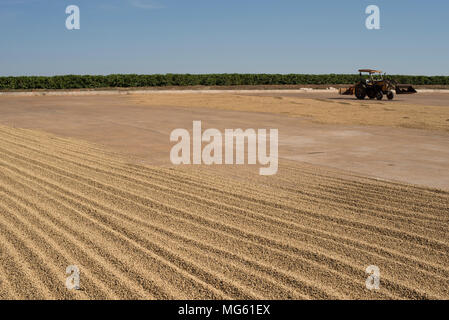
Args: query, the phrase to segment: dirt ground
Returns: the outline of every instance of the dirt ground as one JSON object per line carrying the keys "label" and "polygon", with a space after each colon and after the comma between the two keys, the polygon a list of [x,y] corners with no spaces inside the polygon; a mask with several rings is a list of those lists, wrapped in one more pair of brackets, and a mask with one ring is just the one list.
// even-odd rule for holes
{"label": "dirt ground", "polygon": [[[371,101],[367,99],[363,102],[368,102],[374,105],[379,104],[381,105],[390,104],[396,105],[397,104],[433,106],[440,106],[449,107],[449,90],[440,92],[428,92],[426,91],[415,94],[395,95],[394,99],[390,101],[389,100],[385,100],[379,103],[378,101]],[[267,92],[265,93],[258,93],[257,96],[272,96],[304,98],[340,102],[354,102],[354,96],[346,96],[333,94],[322,92],[317,93],[313,92],[295,93],[278,93],[274,94]],[[248,95],[254,95],[249,92]]]}
{"label": "dirt ground", "polygon": [[[448,117],[449,107],[444,105],[429,106],[401,101],[387,102],[344,100],[335,102],[336,97],[281,97],[277,94],[273,97],[226,94],[186,94],[164,95],[0,97],[0,299],[449,299],[448,265],[449,261],[449,134],[440,117]],[[172,166],[169,161],[169,133],[176,128],[191,129],[193,120],[201,120],[204,128],[278,128],[280,167],[275,176],[258,176],[253,166]],[[78,266],[81,272],[81,290],[70,291],[65,288],[66,268],[69,264]],[[381,273],[379,290],[367,290],[365,269],[371,265],[379,266]],[[406,116],[408,126],[420,128],[407,128],[399,119]]]}
{"label": "dirt ground", "polygon": [[[192,120],[202,120],[203,128],[216,128],[222,130],[229,128],[279,128],[280,158],[337,168],[383,179],[400,181],[427,186],[449,189],[449,120],[449,103],[444,105],[446,94],[428,94],[408,96],[400,101],[359,101],[346,98],[340,101],[338,95],[325,93],[282,98],[277,94],[273,97],[220,94],[169,94],[110,96],[78,96],[0,97],[0,124],[16,127],[42,130],[66,137],[72,137],[101,144],[135,158],[137,163],[170,165],[169,156],[170,149],[169,136],[172,130],[179,128],[192,129]],[[436,106],[425,106],[421,104],[430,95],[429,102],[439,101]],[[409,129],[418,128],[426,130]]]}
{"label": "dirt ground", "polygon": [[401,96],[399,100],[387,101],[373,101],[367,100],[359,101],[351,97],[340,96],[334,93],[300,93],[292,94],[275,92],[275,94],[264,93],[250,94],[194,94],[172,94],[138,95],[133,99],[136,103],[148,106],[177,106],[209,108],[224,110],[258,112],[282,114],[292,117],[306,118],[312,122],[326,124],[363,125],[414,128],[449,132],[449,94],[428,94]]}

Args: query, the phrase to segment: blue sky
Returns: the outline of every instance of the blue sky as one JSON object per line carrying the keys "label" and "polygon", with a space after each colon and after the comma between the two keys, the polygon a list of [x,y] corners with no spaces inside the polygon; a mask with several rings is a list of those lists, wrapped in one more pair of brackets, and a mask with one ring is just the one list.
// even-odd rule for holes
{"label": "blue sky", "polygon": [[[58,0],[0,0],[0,76],[20,75],[91,74],[131,73],[147,74],[154,73],[353,73],[359,67],[379,68],[391,74],[449,75],[449,1],[443,0],[317,0],[311,1],[289,0]],[[367,30],[365,26],[365,8],[371,4],[378,5],[381,12],[381,30]],[[69,31],[65,27],[66,14],[64,9],[69,5],[78,5],[81,12],[81,29]]]}

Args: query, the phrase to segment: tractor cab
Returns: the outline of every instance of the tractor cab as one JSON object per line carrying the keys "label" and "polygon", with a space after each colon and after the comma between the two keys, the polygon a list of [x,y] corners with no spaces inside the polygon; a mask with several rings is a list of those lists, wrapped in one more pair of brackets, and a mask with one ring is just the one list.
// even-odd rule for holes
{"label": "tractor cab", "polygon": [[384,75],[386,75],[381,72],[383,71],[368,69],[360,69],[359,72],[361,80],[363,80],[368,84],[372,84],[384,81]]}

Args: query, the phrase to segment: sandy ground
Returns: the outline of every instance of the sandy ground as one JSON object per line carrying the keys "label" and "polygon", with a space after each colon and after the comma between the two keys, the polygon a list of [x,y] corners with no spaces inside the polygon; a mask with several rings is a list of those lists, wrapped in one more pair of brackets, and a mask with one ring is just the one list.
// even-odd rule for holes
{"label": "sandy ground", "polygon": [[[197,94],[169,96],[0,97],[0,298],[7,299],[276,299],[449,299],[449,243],[448,132],[438,117],[446,117],[449,108],[443,105],[427,106],[416,104],[347,101],[342,105],[324,97],[271,97],[232,95],[204,97]],[[192,120],[204,120],[204,128],[280,128],[280,163],[278,175],[264,177],[255,174],[255,167],[199,166],[172,167],[168,162],[169,134],[175,128],[190,128]],[[365,288],[366,266],[377,265],[381,272],[381,289],[374,292]],[[65,287],[67,265],[77,265],[81,271],[81,290],[69,291]],[[351,113],[365,103],[372,107],[371,121],[387,120],[380,126],[368,126]],[[418,112],[424,113],[421,129],[403,128],[397,117],[407,114],[412,125]],[[368,176],[412,182],[423,186],[383,181]],[[326,114],[334,108],[349,107],[330,117]],[[300,117],[301,112],[313,112],[310,117]]]}
{"label": "sandy ground", "polygon": [[[365,102],[375,105],[393,105],[400,104],[428,106],[442,106],[449,107],[449,90],[418,89],[418,94],[395,95],[394,99],[390,101],[386,99],[380,102],[367,99],[360,103],[361,106]],[[317,92],[314,90],[311,92],[301,92],[297,93],[293,92],[285,92],[280,91],[275,93],[265,92],[260,92],[256,94],[247,91],[248,95],[280,97],[302,98],[324,100],[330,102],[339,102],[344,104],[344,102],[356,102],[355,98],[351,96],[338,95],[330,92]]]}
{"label": "sandy ground", "polygon": [[[201,120],[204,128],[216,128],[222,130],[229,128],[277,128],[279,132],[279,154],[281,158],[342,169],[380,178],[440,188],[449,189],[449,120],[449,106],[424,106],[401,101],[391,103],[387,102],[347,100],[342,104],[334,102],[338,95],[323,94],[311,97],[309,93],[299,98],[258,97],[223,93],[217,94],[168,94],[117,96],[82,96],[0,97],[0,124],[14,127],[44,130],[61,136],[77,138],[101,144],[116,151],[135,157],[137,163],[170,165],[169,155],[172,144],[168,143],[171,131],[177,128],[192,129],[192,120]],[[444,93],[429,99],[443,101]],[[411,129],[407,127],[422,127],[427,129]]]}
{"label": "sandy ground", "polygon": [[449,94],[428,94],[401,96],[399,100],[387,101],[357,100],[352,97],[340,96],[334,93],[313,93],[289,94],[278,92],[274,94],[265,93],[249,94],[162,94],[131,96],[136,103],[148,106],[177,106],[209,108],[225,110],[257,112],[283,114],[292,117],[308,118],[312,122],[326,124],[334,124],[382,126],[412,128],[444,131],[449,133]]}
{"label": "sandy ground", "polygon": [[[202,170],[197,167],[178,169],[132,165],[98,147],[84,142],[32,131],[1,126],[0,131],[0,256],[0,297],[34,299],[172,299],[177,298],[230,299],[349,299],[396,299],[449,298],[448,280],[449,242],[447,231],[449,224],[449,194],[445,192],[377,181],[294,163],[283,163],[281,174],[262,183],[237,181],[214,171]],[[374,264],[381,269],[381,289],[372,292],[365,287],[365,268]],[[69,291],[64,287],[67,265],[77,265],[81,272],[81,290]]]}

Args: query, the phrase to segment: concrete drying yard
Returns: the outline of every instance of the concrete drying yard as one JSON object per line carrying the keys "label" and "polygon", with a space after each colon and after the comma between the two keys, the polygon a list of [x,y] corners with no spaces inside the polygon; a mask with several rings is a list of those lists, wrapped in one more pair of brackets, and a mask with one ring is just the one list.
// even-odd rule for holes
{"label": "concrete drying yard", "polygon": [[[449,93],[422,93],[412,96],[402,96],[393,101],[360,101],[330,93],[288,93],[266,92],[175,93],[86,95],[0,96],[0,298],[151,299],[226,299],[230,298],[283,299],[397,299],[449,299]],[[193,120],[201,120],[205,128],[278,128],[280,168],[275,176],[259,176],[252,166],[173,166],[169,161],[171,131],[177,128],[191,129]],[[81,272],[81,290],[69,291],[65,287],[67,265],[77,265]],[[366,266],[377,265],[381,272],[381,289],[370,291],[365,286]]]}

